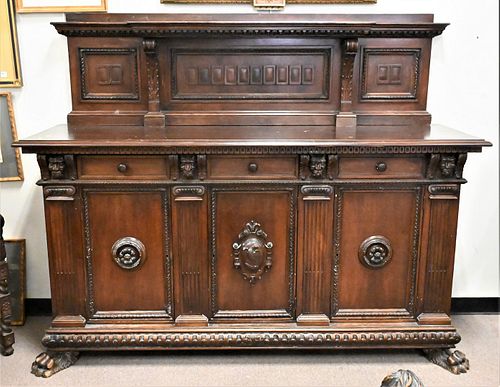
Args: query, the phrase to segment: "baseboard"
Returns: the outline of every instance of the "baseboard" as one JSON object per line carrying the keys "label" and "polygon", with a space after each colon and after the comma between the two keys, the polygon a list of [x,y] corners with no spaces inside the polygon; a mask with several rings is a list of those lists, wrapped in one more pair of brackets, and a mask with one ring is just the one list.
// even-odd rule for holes
{"label": "baseboard", "polygon": [[[481,298],[452,298],[451,307],[452,314],[473,313],[500,313],[500,298],[496,297],[490,297],[488,298],[485,297]],[[38,299],[29,298],[31,299],[26,299],[25,304],[26,315],[51,315],[51,299],[46,298]]]}

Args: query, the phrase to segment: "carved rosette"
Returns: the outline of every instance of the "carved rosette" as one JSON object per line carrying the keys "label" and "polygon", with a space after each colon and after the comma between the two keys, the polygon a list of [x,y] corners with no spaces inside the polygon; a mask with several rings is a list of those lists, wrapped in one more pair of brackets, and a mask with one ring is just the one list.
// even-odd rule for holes
{"label": "carved rosette", "polygon": [[371,236],[362,242],[359,249],[358,256],[361,262],[366,266],[370,268],[380,268],[386,265],[390,260],[392,256],[392,248],[389,240],[382,236]]}
{"label": "carved rosette", "polygon": [[113,244],[112,249],[112,255],[113,259],[118,266],[124,269],[129,270],[137,268],[141,263],[143,263],[146,257],[146,252],[144,244],[139,240],[133,237],[125,237],[118,240]]}
{"label": "carved rosette", "polygon": [[240,271],[244,279],[248,280],[252,285],[262,278],[262,274],[266,271],[270,270],[272,266],[272,251],[273,243],[268,240],[268,236],[256,221],[252,220],[245,225],[243,230],[238,236],[238,240],[233,243],[233,264],[235,268]]}

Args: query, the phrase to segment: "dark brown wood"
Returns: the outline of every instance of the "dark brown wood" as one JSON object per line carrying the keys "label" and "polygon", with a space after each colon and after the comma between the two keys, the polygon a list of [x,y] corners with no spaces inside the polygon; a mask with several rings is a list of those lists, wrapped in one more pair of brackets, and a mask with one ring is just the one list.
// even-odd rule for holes
{"label": "dark brown wood", "polygon": [[[68,37],[73,104],[67,123],[15,143],[26,152],[37,153],[45,201],[54,319],[42,341],[50,350],[254,348],[452,348],[461,339],[448,318],[459,195],[466,155],[492,144],[439,125],[431,125],[426,106],[431,40],[447,26],[433,22],[432,15],[67,15],[67,22],[54,24],[58,31]],[[73,356],[48,354],[35,361],[35,374],[50,375],[46,364],[71,364]]]}
{"label": "dark brown wood", "polygon": [[6,253],[3,235],[4,219],[2,215],[0,215],[0,354],[3,356],[8,356],[14,353],[13,345],[15,341],[14,333],[10,325],[12,314],[10,296],[8,285],[8,269]]}

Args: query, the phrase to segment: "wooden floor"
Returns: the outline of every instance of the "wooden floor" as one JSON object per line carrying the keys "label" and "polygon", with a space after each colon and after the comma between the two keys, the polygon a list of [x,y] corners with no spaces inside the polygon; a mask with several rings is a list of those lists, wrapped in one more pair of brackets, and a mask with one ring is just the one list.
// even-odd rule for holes
{"label": "wooden floor", "polygon": [[500,385],[499,366],[499,315],[454,315],[453,321],[463,338],[458,348],[466,353],[472,368],[467,374],[456,376],[430,363],[417,351],[238,351],[158,352],[84,353],[75,365],[47,380],[37,378],[30,374],[30,366],[36,355],[43,350],[39,341],[50,320],[46,317],[29,317],[25,326],[16,329],[16,342],[14,356],[1,358],[0,383],[1,387],[14,386],[51,385],[59,386],[254,386],[378,386],[386,374],[401,369],[410,369],[418,375],[426,386],[467,386],[496,387]]}

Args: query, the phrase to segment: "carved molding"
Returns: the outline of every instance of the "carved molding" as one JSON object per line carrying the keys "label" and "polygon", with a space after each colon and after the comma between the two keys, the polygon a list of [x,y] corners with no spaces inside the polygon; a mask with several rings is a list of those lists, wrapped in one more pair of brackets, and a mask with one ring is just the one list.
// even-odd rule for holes
{"label": "carved molding", "polygon": [[176,25],[146,22],[139,22],[133,23],[133,28],[125,26],[121,23],[109,23],[106,29],[99,29],[92,26],[75,25],[70,23],[53,23],[58,32],[66,36],[132,36],[155,37],[173,37],[181,35],[202,36],[220,35],[235,36],[261,35],[266,36],[305,36],[310,35],[314,36],[343,37],[353,38],[362,37],[417,38],[431,38],[440,34],[446,29],[446,24],[414,24],[402,27],[397,25],[383,26],[378,26],[374,23],[358,23],[336,25],[333,23],[319,27],[303,25],[299,27],[292,25],[281,24],[276,26],[247,23],[241,27],[232,25],[222,26],[191,24],[186,24],[180,28]]}
{"label": "carved molding", "polygon": [[307,186],[302,186],[301,189],[301,193],[305,195],[314,196],[329,196],[333,193],[333,189],[331,186],[325,185],[309,185]]}
{"label": "carved molding", "polygon": [[244,278],[249,281],[251,285],[255,285],[256,281],[261,279],[264,272],[272,269],[272,253],[273,243],[269,241],[267,233],[262,229],[260,224],[252,220],[245,225],[243,230],[238,236],[238,240],[232,244],[233,252],[233,265],[235,269],[239,270]]}
{"label": "carved molding", "polygon": [[180,331],[176,332],[140,333],[93,333],[81,332],[70,334],[48,333],[42,338],[42,344],[49,348],[67,348],[82,349],[105,348],[156,348],[183,347],[190,348],[231,347],[266,347],[270,346],[289,347],[306,347],[345,348],[362,346],[371,347],[406,347],[411,348],[419,345],[438,346],[457,344],[461,339],[459,334],[455,331],[442,331],[438,330],[418,331],[391,330],[382,332],[364,331],[336,331],[332,329],[319,329],[305,332],[300,330],[288,331],[279,330],[257,331],[224,331],[216,330],[203,332],[201,327],[198,332],[192,332]]}
{"label": "carved molding", "polygon": [[[92,255],[93,249],[91,241],[88,194],[95,192],[127,192],[131,193],[144,192],[161,192],[164,221],[164,229],[165,255],[164,259],[165,263],[165,287],[167,304],[166,307],[167,318],[171,318],[173,311],[173,292],[172,269],[172,263],[170,255],[170,239],[169,208],[167,189],[150,189],[142,187],[125,188],[111,187],[102,188],[83,189],[82,199],[83,205],[84,238],[86,276],[87,300],[88,314],[90,318],[96,319],[112,319],[116,317],[112,314],[108,314],[100,312],[96,309],[94,293],[94,281],[93,272],[94,272]],[[148,317],[148,311],[145,315]],[[165,318],[163,314],[160,317]]]}
{"label": "carved molding", "polygon": [[149,147],[135,146],[110,147],[102,145],[91,148],[73,147],[62,147],[52,146],[44,148],[26,146],[22,147],[28,152],[37,153],[41,155],[63,153],[68,152],[72,154],[106,154],[110,155],[121,154],[127,155],[138,154],[158,154],[185,155],[201,154],[208,155],[225,155],[229,154],[240,155],[265,155],[269,154],[276,155],[299,155],[322,154],[351,155],[394,154],[429,154],[479,152],[480,146],[421,145],[409,146],[390,145],[382,146],[354,145],[304,146],[269,146],[265,145],[257,146],[222,146],[218,145],[182,146],[153,146]]}
{"label": "carved molding", "polygon": [[142,264],[143,264],[146,258],[146,250],[144,245],[139,239],[132,237],[125,237],[116,241],[113,245],[111,250],[113,259],[116,264],[123,269],[130,270],[137,268]]}
{"label": "carved molding", "polygon": [[43,188],[44,197],[46,200],[55,201],[59,200],[62,201],[69,201],[74,200],[74,196],[76,192],[76,188],[72,186],[47,186]]}
{"label": "carved molding", "polygon": [[196,196],[200,197],[204,195],[205,191],[205,187],[203,186],[174,186],[172,190],[174,196]]}
{"label": "carved molding", "polygon": [[[80,74],[81,96],[82,100],[101,101],[112,100],[139,100],[139,78],[138,67],[137,48],[79,48]],[[134,64],[131,73],[124,76],[132,77],[132,88],[129,93],[105,93],[99,94],[91,93],[88,89],[87,79],[89,70],[87,62],[87,57],[91,55],[130,55],[134,57]]]}
{"label": "carved molding", "polygon": [[442,197],[445,198],[457,199],[460,191],[460,186],[457,184],[433,184],[428,186],[428,190],[430,194],[430,198],[433,199]]}
{"label": "carved molding", "polygon": [[[342,315],[352,317],[363,316],[363,311],[352,313],[353,314],[339,311],[339,298],[338,291],[341,266],[340,247],[342,232],[341,226],[342,222],[343,206],[343,199],[344,191],[368,189],[374,189],[367,185],[363,184],[354,188],[349,188],[339,187],[336,192],[335,196],[336,200],[335,205],[335,224],[334,228],[335,232],[334,241],[334,258],[332,270],[331,309],[332,316]],[[422,189],[419,187],[409,187],[408,189],[415,192],[415,209],[413,226],[410,271],[408,274],[408,279],[410,286],[408,304],[406,307],[408,313],[413,314],[415,310],[415,292],[417,271],[418,251],[420,239],[420,225],[422,197]],[[369,312],[371,316],[376,316],[387,317],[391,316],[395,317],[400,316],[402,311],[395,310],[393,311]],[[393,190],[396,191],[401,190],[401,187],[390,186],[386,186],[384,190],[389,191]]]}
{"label": "carved molding", "polygon": [[[397,99],[416,100],[420,73],[420,65],[421,49],[417,48],[363,48],[362,53],[361,83],[360,90],[360,100],[392,100]],[[374,93],[373,95],[368,92],[367,84],[368,60],[369,55],[413,55],[415,63],[411,73],[411,87],[408,93],[390,93],[386,94],[380,93]],[[388,65],[389,66],[399,66],[400,70],[402,65],[398,64]],[[391,81],[389,78],[387,82]]]}
{"label": "carved molding", "polygon": [[372,236],[364,240],[359,247],[358,256],[361,263],[370,268],[375,268],[373,269],[381,268],[388,264],[392,257],[392,248],[390,242],[386,237],[377,235],[378,236]]}
{"label": "carved molding", "polygon": [[271,187],[267,186],[255,187],[250,187],[238,186],[229,188],[214,188],[211,190],[210,215],[210,223],[211,235],[210,239],[211,259],[210,266],[211,274],[210,305],[212,316],[216,316],[219,311],[217,303],[217,273],[216,269],[217,265],[217,242],[216,238],[217,232],[216,226],[217,208],[217,192],[240,191],[262,192],[286,191],[290,193],[288,221],[288,289],[289,293],[288,306],[286,310],[288,317],[294,315],[296,306],[295,291],[295,236],[296,210],[297,196],[295,188],[285,187]]}

